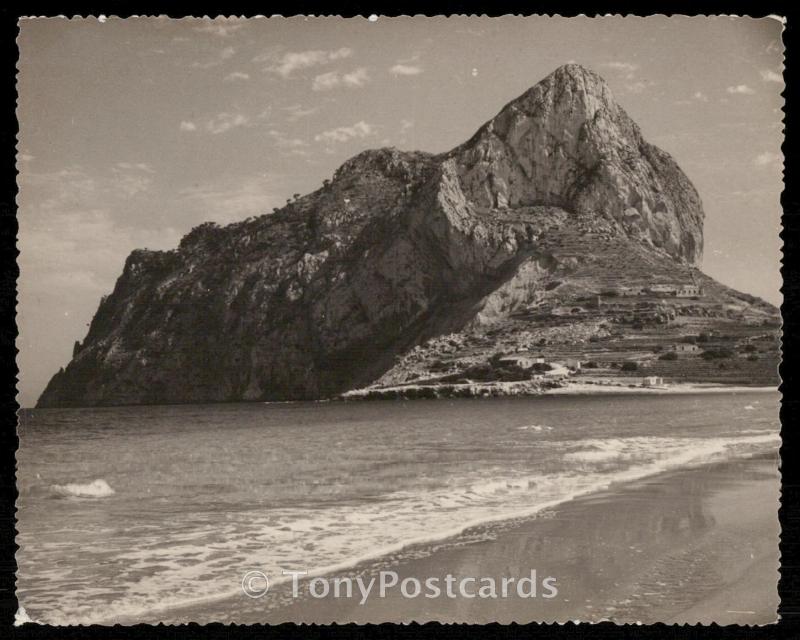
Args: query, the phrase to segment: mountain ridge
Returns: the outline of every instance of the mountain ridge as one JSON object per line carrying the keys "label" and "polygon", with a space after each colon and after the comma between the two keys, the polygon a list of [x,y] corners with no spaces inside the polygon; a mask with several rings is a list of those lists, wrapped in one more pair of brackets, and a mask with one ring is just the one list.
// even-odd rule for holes
{"label": "mountain ridge", "polygon": [[[64,406],[183,402],[325,398],[390,377],[410,351],[444,335],[474,333],[490,326],[506,326],[510,335],[547,329],[552,320],[518,324],[513,315],[553,299],[608,294],[608,279],[620,265],[602,265],[603,246],[641,263],[644,286],[660,280],[687,283],[701,279],[714,294],[711,306],[734,305],[735,293],[703,276],[696,268],[702,256],[702,205],[697,191],[669,155],[646,142],[600,76],[577,65],[564,65],[505,106],[467,141],[442,155],[385,148],[364,151],[344,162],[321,188],[270,214],[221,227],[209,222],[194,229],[171,252],[133,251],[112,293],[102,301],[83,343],[76,343],[72,361],[50,381],[37,406]],[[774,318],[776,310],[755,301],[740,312],[757,325]],[[583,339],[603,335],[599,319]],[[491,358],[493,347],[488,341],[477,358]],[[579,249],[568,256],[557,243]],[[719,318],[734,313],[722,308]]]}

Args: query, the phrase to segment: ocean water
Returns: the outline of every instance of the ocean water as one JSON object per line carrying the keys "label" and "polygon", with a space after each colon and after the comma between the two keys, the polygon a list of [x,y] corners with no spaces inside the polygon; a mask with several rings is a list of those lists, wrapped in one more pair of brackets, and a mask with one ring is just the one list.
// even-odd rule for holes
{"label": "ocean water", "polygon": [[524,516],[618,482],[630,482],[665,470],[776,452],[779,446],[778,393],[639,396],[504,398],[478,400],[207,405],[21,411],[18,462],[18,598],[31,619],[54,624],[113,622],[116,617],[156,619],[159,610],[237,595],[244,572],[257,568],[276,580],[284,569],[317,572],[344,567],[418,542],[452,537],[471,525]]}

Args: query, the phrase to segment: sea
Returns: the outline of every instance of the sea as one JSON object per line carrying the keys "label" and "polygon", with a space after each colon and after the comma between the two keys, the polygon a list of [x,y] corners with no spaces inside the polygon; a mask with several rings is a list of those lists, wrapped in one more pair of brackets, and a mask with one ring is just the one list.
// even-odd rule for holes
{"label": "sea", "polygon": [[739,392],[710,394],[530,397],[446,400],[268,403],[22,410],[19,415],[18,488],[18,597],[27,619],[51,624],[112,623],[118,619],[155,621],[164,610],[240,595],[242,575],[255,569],[280,582],[283,570],[306,570],[312,575],[342,569],[419,543],[456,537],[475,525],[529,516],[577,497],[670,470],[774,453],[779,449],[778,392]]}

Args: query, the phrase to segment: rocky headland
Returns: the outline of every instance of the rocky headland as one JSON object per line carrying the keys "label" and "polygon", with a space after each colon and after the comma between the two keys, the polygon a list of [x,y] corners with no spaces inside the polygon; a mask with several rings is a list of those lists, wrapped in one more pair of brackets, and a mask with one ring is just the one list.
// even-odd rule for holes
{"label": "rocky headland", "polygon": [[53,377],[38,402],[41,407],[133,404],[321,399],[364,388],[363,396],[433,397],[441,390],[490,389],[492,393],[536,393],[577,375],[595,379],[654,379],[742,384],[777,384],[780,317],[776,307],[715,282],[699,270],[703,247],[703,209],[696,189],[669,155],[647,142],[598,74],[572,63],[558,69],[509,104],[462,145],[439,155],[388,148],[365,151],[345,162],[321,188],[273,212],[223,227],[210,223],[194,228],[174,251],[133,251],[111,294],[103,298],[83,342],[75,344],[72,362]]}

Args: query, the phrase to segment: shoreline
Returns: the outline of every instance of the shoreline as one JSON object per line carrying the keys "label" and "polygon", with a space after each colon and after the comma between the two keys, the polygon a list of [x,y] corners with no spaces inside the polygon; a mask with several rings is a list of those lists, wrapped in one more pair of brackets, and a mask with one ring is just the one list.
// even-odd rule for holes
{"label": "shoreline", "polygon": [[[603,384],[567,381],[565,385],[546,389],[532,388],[530,381],[447,385],[412,385],[375,388],[368,387],[352,390],[335,396],[304,400],[238,400],[200,403],[192,402],[124,404],[114,405],[84,405],[49,407],[19,407],[18,411],[78,410],[87,409],[99,410],[132,407],[172,407],[193,406],[198,404],[219,405],[279,405],[377,400],[412,399],[441,399],[505,397],[536,397],[558,395],[592,395],[625,394],[656,395],[664,394],[759,393],[779,392],[779,385],[769,386],[728,385],[721,383],[674,383],[662,388],[634,386],[620,383]],[[471,395],[462,395],[450,393],[451,388],[482,389],[487,392]],[[428,389],[430,393],[409,398],[400,392],[405,389]],[[438,395],[436,390],[447,389],[448,394]]]}
{"label": "shoreline", "polygon": [[353,390],[340,395],[335,399],[341,401],[401,400],[421,399],[444,400],[463,398],[472,399],[477,398],[526,396],[531,397],[562,395],[607,395],[614,394],[661,395],[761,393],[779,392],[779,386],[762,386],[730,385],[719,383],[698,383],[694,382],[672,383],[656,387],[648,387],[622,382],[605,382],[564,380],[554,381],[547,385],[542,385],[539,381],[526,380],[513,382],[497,382],[430,385],[414,384],[385,387],[369,387]]}
{"label": "shoreline", "polygon": [[568,382],[565,386],[547,391],[542,395],[588,395],[621,394],[660,395],[680,394],[755,393],[775,393],[779,392],[779,387],[763,386],[728,385],[713,383],[676,383],[661,387],[633,387],[622,384],[604,384],[580,382]]}
{"label": "shoreline", "polygon": [[[777,454],[665,471],[639,480],[622,482],[539,510],[536,514],[463,527],[461,532],[444,539],[405,543],[393,551],[323,571],[309,571],[308,579],[314,576],[373,577],[390,567],[402,577],[452,575],[495,575],[530,556],[529,549],[537,549],[532,567],[545,575],[554,575],[566,585],[555,600],[425,600],[393,596],[359,605],[357,601],[290,597],[289,582],[278,579],[267,597],[255,600],[239,594],[165,609],[146,621],[172,623],[217,621],[243,623],[270,622],[402,622],[436,620],[447,622],[597,621],[609,618],[598,614],[598,602],[607,597],[614,622],[658,621],[768,624],[777,620],[778,540],[778,489]],[[655,569],[668,574],[673,563],[672,576],[678,584],[691,583],[696,559],[691,558],[693,548],[713,579],[713,589],[701,580],[690,588],[690,601],[675,593],[666,593],[667,604],[642,606],[641,600],[653,600],[654,590],[634,588],[639,577],[642,557],[664,565]],[[717,610],[693,601],[712,602],[724,597],[744,603],[733,608],[717,601]],[[759,587],[748,600],[746,582],[757,573]],[[738,523],[741,500],[753,507]],[[742,552],[715,563],[708,556],[725,556],[732,549]],[[657,591],[676,587],[668,581],[658,581]],[[602,576],[616,576],[616,580],[601,585],[596,579]],[[715,574],[736,568],[739,578]],[[613,541],[634,539],[637,545],[614,545]],[[589,555],[576,564],[575,549]],[[585,598],[576,598],[575,588],[581,583]],[[675,512],[686,513],[665,529]],[[112,620],[128,625],[141,619]],[[725,515],[725,527],[715,526]],[[628,528],[623,522],[641,525]]]}

